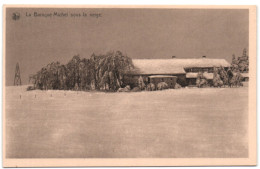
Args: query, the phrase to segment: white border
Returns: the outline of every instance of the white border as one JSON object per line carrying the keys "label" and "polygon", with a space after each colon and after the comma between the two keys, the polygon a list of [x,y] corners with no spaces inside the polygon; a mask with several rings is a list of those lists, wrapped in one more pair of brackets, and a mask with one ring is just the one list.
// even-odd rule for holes
{"label": "white border", "polygon": [[[11,0],[7,1],[3,0],[2,2],[1,0],[1,5],[6,4],[104,4],[117,4],[134,5],[138,4],[143,5],[151,5],[155,4],[166,5],[172,4],[173,5],[258,5],[259,7],[260,1],[258,0],[229,0],[231,1],[223,0],[214,1],[204,0],[173,0],[175,1],[167,0],[161,0],[157,1],[149,0],[150,1],[144,0],[139,0],[125,1],[125,2],[117,0],[106,1],[104,0],[97,0],[93,1],[87,0],[74,0],[70,1],[62,0],[64,1],[50,0],[41,1],[29,0]],[[2,22],[3,15],[2,7],[1,10],[1,18]],[[258,74],[259,74],[258,69],[257,71],[257,83],[259,78]],[[254,167],[238,167],[241,168],[256,168]],[[257,17],[257,26],[259,22],[259,17]],[[2,89],[2,79],[1,77],[1,81],[0,85]],[[1,32],[3,32],[2,27],[3,29],[3,24],[1,27]],[[3,41],[3,35],[1,34],[2,43]],[[259,45],[257,42],[257,49],[259,49]],[[257,120],[259,123],[259,117],[258,115]],[[2,67],[0,70],[2,76]],[[258,135],[259,133],[259,124],[258,126]],[[260,161],[259,155],[258,157],[258,162]],[[3,65],[2,60],[1,58],[1,65]],[[257,32],[257,36],[259,39],[259,35]],[[210,167],[202,167],[205,168],[212,168]],[[257,96],[259,93],[257,89],[257,91]],[[259,151],[259,145],[258,147],[258,153]],[[2,101],[2,94],[1,96],[0,95]],[[227,167],[221,167],[224,168],[229,168]],[[2,119],[1,122],[1,126],[2,124]],[[181,167],[184,168],[188,168],[186,167]],[[257,101],[258,105],[259,101]],[[1,132],[2,134],[2,129]]]}

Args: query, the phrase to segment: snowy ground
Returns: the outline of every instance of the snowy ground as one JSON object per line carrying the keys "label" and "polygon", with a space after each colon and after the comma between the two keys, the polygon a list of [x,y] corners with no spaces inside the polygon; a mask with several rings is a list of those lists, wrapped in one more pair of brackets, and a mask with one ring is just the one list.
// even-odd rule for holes
{"label": "snowy ground", "polygon": [[6,87],[6,146],[7,158],[57,158],[61,157],[76,158],[101,158],[167,157],[177,157],[181,158],[198,157],[218,157],[222,158],[229,157],[247,157],[247,144],[248,88],[225,88],[185,89],[148,92],[126,93],[81,92],[69,91],[26,91],[26,86],[20,87]]}

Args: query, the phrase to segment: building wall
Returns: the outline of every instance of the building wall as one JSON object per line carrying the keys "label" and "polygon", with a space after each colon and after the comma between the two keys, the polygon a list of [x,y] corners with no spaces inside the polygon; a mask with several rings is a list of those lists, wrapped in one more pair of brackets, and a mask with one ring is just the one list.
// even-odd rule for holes
{"label": "building wall", "polygon": [[182,75],[177,75],[177,83],[181,85],[182,86],[187,86],[186,75],[187,74],[180,74]]}
{"label": "building wall", "polygon": [[[197,73],[200,72],[204,72],[213,73],[213,67],[203,67],[201,68],[185,68],[185,72],[188,72],[186,73],[191,72]],[[225,70],[229,69],[227,68],[229,67],[224,67]]]}
{"label": "building wall", "polygon": [[191,72],[197,73],[200,72],[204,72],[213,73],[213,67],[205,67],[203,68],[185,68],[185,72],[188,72],[186,73]]}
{"label": "building wall", "polygon": [[[190,84],[194,84],[197,82],[192,79],[193,80],[186,79],[186,74],[156,74],[142,75],[141,73],[141,75],[143,78],[144,82],[146,85],[149,84],[149,79],[148,77],[152,75],[167,75],[176,76],[177,78],[176,82],[182,86],[186,86]],[[140,76],[140,74],[138,75],[125,75],[123,79],[123,82],[128,85],[130,85],[131,88],[139,86],[138,85],[138,80]],[[207,67],[197,68],[193,67],[195,68],[185,68],[185,70],[188,74],[188,72],[193,72],[195,73],[200,72],[204,72],[213,73],[213,67]],[[225,70],[229,69],[227,68],[229,67],[224,67]],[[156,82],[153,83],[157,83],[157,80]],[[172,82],[167,82],[170,83]]]}
{"label": "building wall", "polygon": [[188,78],[186,79],[187,83],[188,86],[192,86],[196,85],[196,78]]}
{"label": "building wall", "polygon": [[[137,87],[138,85],[138,80],[140,76],[140,75],[124,75],[123,78],[123,83],[126,85],[130,85],[131,88]],[[176,82],[181,85],[181,86],[185,86],[187,85],[186,80],[186,75],[184,74],[180,74],[176,75],[172,74],[171,76],[175,76],[177,77]],[[146,85],[150,83],[149,79],[148,77],[152,75],[141,75],[143,79],[145,84]],[[171,84],[172,83],[176,83],[175,82],[171,82],[166,79],[167,82]],[[176,84],[172,84],[174,85]]]}
{"label": "building wall", "polygon": [[159,77],[161,78],[155,77],[157,78],[150,78],[150,83],[152,83],[156,85],[157,87],[158,83],[163,82],[167,83],[169,88],[174,88],[176,83],[177,77]]}

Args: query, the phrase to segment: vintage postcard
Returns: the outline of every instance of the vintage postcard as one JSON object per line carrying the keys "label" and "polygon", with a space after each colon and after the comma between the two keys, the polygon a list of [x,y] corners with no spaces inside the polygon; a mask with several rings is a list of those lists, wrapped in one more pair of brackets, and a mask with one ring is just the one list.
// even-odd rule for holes
{"label": "vintage postcard", "polygon": [[4,167],[121,166],[214,166],[256,165],[256,6],[98,6],[80,5],[76,6],[46,5],[4,5],[3,80],[3,163]]}

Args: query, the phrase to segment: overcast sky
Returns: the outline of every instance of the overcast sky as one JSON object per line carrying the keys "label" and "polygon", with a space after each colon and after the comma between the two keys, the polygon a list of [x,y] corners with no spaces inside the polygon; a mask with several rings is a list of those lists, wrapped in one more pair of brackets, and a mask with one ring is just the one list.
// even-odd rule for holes
{"label": "overcast sky", "polygon": [[[19,61],[22,80],[22,84],[27,84],[29,74],[34,74],[44,66],[53,61],[59,61],[66,64],[76,53],[82,57],[89,58],[92,53],[100,54],[112,50],[119,50],[126,54],[132,58],[170,58],[174,55],[178,58],[199,58],[204,55],[210,58],[223,58],[230,62],[233,53],[237,56],[241,56],[243,48],[248,48],[249,20],[248,10],[232,9],[47,9],[7,9],[6,36],[6,81],[7,85],[13,85],[15,66]],[[34,17],[34,12],[46,14],[57,12],[69,13],[69,16],[59,17],[55,16],[49,17]],[[20,13],[20,20],[14,20],[12,18],[13,13]],[[88,16],[90,13],[100,13],[101,17],[97,18]],[[71,13],[80,13],[81,17],[71,17]],[[88,14],[87,18],[82,16],[83,12]]]}

